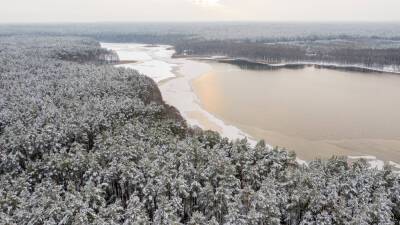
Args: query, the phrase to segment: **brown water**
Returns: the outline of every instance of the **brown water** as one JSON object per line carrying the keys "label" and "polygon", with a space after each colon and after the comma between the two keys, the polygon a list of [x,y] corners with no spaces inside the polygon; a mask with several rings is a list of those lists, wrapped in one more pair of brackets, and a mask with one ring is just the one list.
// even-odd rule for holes
{"label": "brown water", "polygon": [[199,97],[204,108],[229,124],[237,126],[257,139],[265,139],[267,143],[295,150],[299,157],[305,159],[312,159],[318,157],[329,157],[333,155],[373,155],[385,160],[400,162],[400,75],[348,72],[308,67],[296,70],[286,69],[271,71],[259,71],[243,70],[233,65],[218,63],[210,63],[213,70],[193,81],[193,89]]}

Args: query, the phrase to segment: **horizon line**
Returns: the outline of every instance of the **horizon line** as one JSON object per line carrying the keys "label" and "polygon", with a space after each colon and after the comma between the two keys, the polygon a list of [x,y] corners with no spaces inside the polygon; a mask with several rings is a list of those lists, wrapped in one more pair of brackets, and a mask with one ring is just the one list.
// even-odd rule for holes
{"label": "horizon line", "polygon": [[347,20],[332,20],[314,21],[306,20],[302,21],[284,20],[280,21],[270,20],[271,21],[263,20],[213,20],[207,21],[203,20],[183,21],[176,21],[172,20],[168,21],[155,21],[149,20],[147,21],[54,21],[48,22],[42,21],[43,22],[38,21],[30,22],[1,22],[0,20],[0,25],[43,25],[66,24],[173,24],[171,23],[178,24],[203,23],[263,23],[280,24],[278,23],[285,24],[302,24],[300,23],[307,24],[305,23],[312,24],[329,24],[336,23],[334,24],[368,23],[399,23],[400,25],[400,20],[386,20],[388,21],[380,20],[371,21],[365,20],[353,20],[355,21]]}

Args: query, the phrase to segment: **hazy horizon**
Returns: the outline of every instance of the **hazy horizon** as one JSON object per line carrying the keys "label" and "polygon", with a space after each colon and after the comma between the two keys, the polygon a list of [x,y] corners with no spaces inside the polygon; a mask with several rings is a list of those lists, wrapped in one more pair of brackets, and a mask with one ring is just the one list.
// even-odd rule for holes
{"label": "hazy horizon", "polygon": [[11,2],[3,3],[0,9],[0,23],[98,23],[168,22],[291,22],[315,22],[319,23],[342,22],[400,22],[400,15],[397,10],[400,6],[400,1],[394,0],[338,0],[334,1],[308,0],[301,0],[294,2],[290,0],[254,0],[245,2],[238,0],[124,0],[88,0],[84,1],[74,0],[38,0],[33,2],[26,0],[16,0]]}

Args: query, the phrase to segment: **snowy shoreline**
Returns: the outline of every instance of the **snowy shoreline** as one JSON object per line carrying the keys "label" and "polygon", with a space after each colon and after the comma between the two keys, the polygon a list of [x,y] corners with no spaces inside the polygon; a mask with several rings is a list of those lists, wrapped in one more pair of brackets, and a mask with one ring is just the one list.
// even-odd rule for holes
{"label": "snowy shoreline", "polygon": [[221,136],[227,137],[232,140],[246,138],[251,145],[255,145],[256,141],[249,135],[234,126],[226,124],[224,121],[211,114],[201,107],[200,101],[194,92],[191,83],[195,79],[211,70],[211,67],[204,63],[188,59],[172,57],[175,52],[172,48],[172,46],[166,45],[149,46],[145,44],[129,43],[100,43],[103,48],[114,50],[118,55],[120,60],[129,61],[136,61],[133,63],[128,63],[116,65],[118,67],[128,68],[136,70],[140,73],[149,77],[156,81],[163,96],[164,101],[178,109],[189,125],[220,132]]}
{"label": "snowy shoreline", "polygon": [[306,66],[313,66],[319,68],[326,69],[341,70],[358,72],[369,73],[374,73],[372,72],[381,73],[392,74],[396,75],[400,75],[400,67],[394,65],[386,66],[382,68],[374,67],[370,67],[359,64],[345,64],[322,62],[305,62],[301,61],[297,62],[281,63],[268,63],[262,60],[256,60],[245,58],[239,58],[223,56],[178,56],[174,55],[173,57],[180,58],[184,58],[194,60],[206,60],[224,63],[229,63],[233,64],[240,63],[247,63],[252,64],[256,66],[260,66],[272,68],[292,68]]}
{"label": "snowy shoreline", "polygon": [[[144,44],[129,43],[125,44],[117,43],[101,43],[102,47],[116,51],[121,60],[131,60],[137,62],[117,65],[117,67],[121,67],[134,69],[156,81],[159,87],[165,101],[179,110],[190,126],[198,126],[203,129],[210,129],[219,132],[222,136],[227,137],[232,140],[246,138],[251,145],[255,145],[258,142],[237,127],[227,124],[222,120],[213,115],[202,108],[200,100],[193,90],[192,81],[197,78],[210,71],[211,67],[206,63],[200,61],[203,60],[211,60],[216,61],[221,60],[224,56],[219,56],[203,58],[197,57],[192,58],[188,57],[173,57],[175,51],[170,49],[173,46],[164,45],[160,45],[149,47]],[[365,159],[369,164],[371,168],[383,169],[385,162],[376,158],[375,156],[347,156],[350,162],[360,159]],[[400,164],[391,161],[386,163],[400,172]],[[297,159],[298,164],[307,164],[305,160]],[[287,66],[286,64],[274,66]],[[271,148],[273,146],[267,145]]]}

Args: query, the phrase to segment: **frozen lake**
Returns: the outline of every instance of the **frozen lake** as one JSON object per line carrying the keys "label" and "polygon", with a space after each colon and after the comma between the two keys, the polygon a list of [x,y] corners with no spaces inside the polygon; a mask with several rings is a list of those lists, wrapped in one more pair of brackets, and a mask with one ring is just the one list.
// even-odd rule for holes
{"label": "frozen lake", "polygon": [[142,44],[101,43],[103,47],[115,50],[122,60],[137,61],[136,63],[124,64],[117,66],[134,69],[154,79],[158,84],[165,101],[178,109],[189,124],[216,131],[222,135],[231,139],[247,137],[251,145],[261,139],[274,146],[285,147],[290,150],[294,150],[301,159],[311,160],[317,157],[329,157],[333,155],[347,155],[351,161],[362,157],[367,159],[372,166],[382,168],[383,164],[382,160],[400,162],[400,105],[398,101],[400,97],[400,75],[348,72],[308,67],[296,70],[283,69],[271,71],[262,71],[242,70],[237,66],[209,61],[200,61],[181,58],[171,58],[175,51],[169,46],[150,46]]}
{"label": "frozen lake", "polygon": [[329,157],[333,155],[345,155],[349,156],[372,155],[385,160],[400,161],[400,76],[380,73],[365,73],[349,72],[309,67],[302,69],[282,69],[270,71],[243,70],[234,65],[219,63],[208,63],[213,69],[193,81],[194,90],[201,102],[202,107],[227,123],[239,128],[257,139],[265,139],[267,143],[295,150],[300,158],[309,160],[318,157]]}

